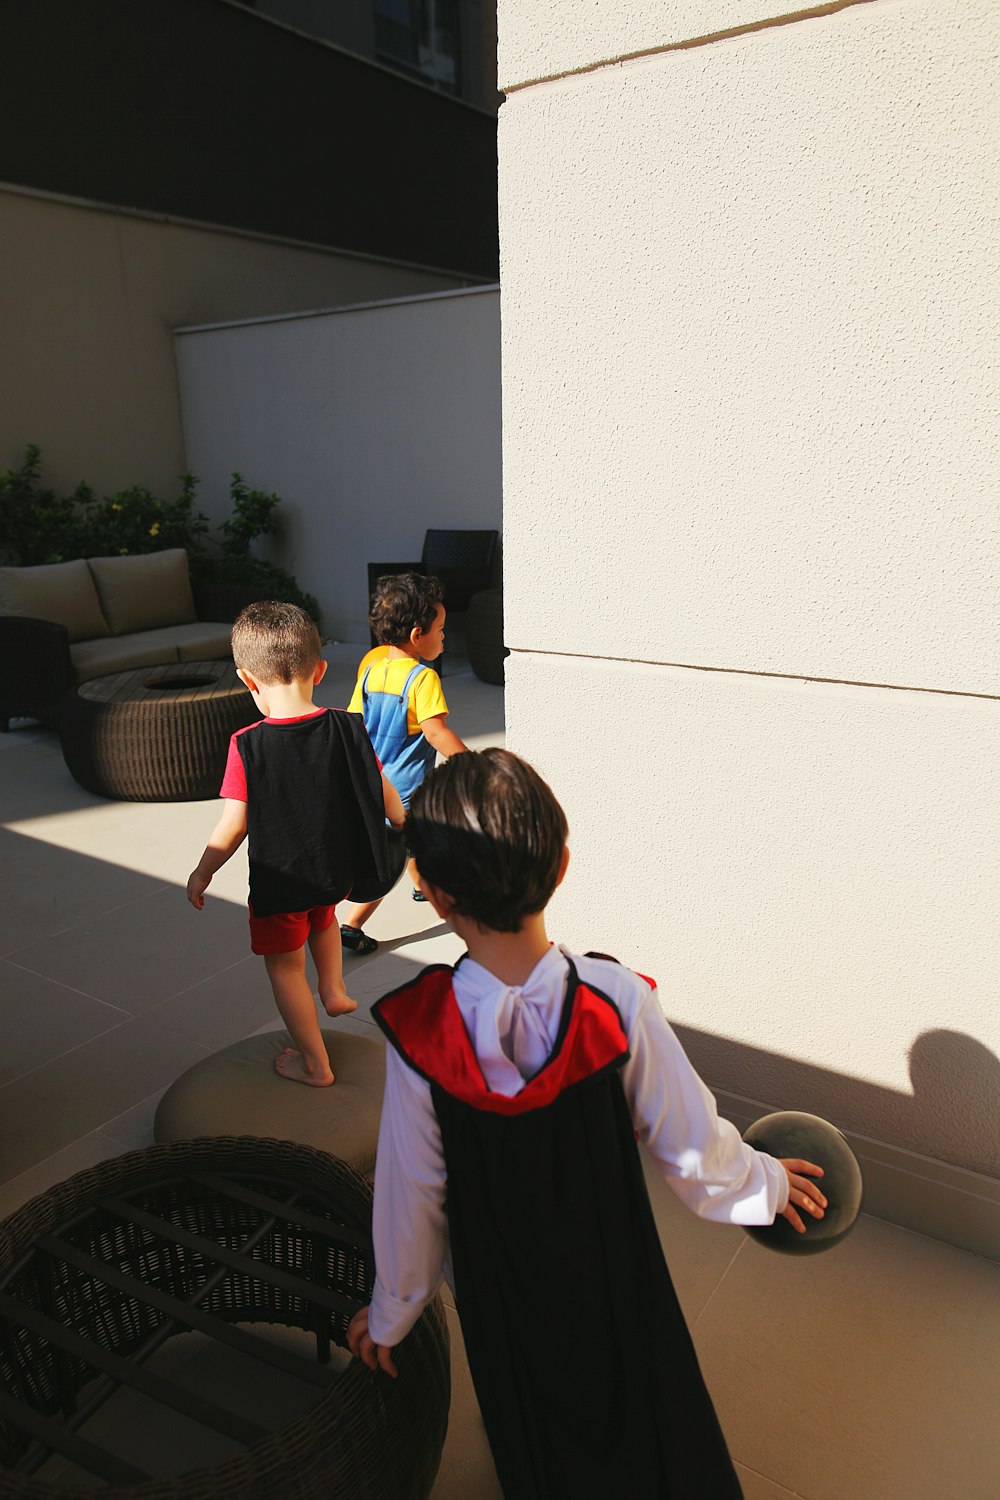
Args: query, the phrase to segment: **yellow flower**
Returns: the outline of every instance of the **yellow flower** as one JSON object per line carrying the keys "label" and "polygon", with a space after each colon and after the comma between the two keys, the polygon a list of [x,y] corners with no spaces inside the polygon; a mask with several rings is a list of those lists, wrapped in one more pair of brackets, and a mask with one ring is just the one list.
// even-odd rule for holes
{"label": "yellow flower", "polygon": [[110,508],[115,511],[120,511],[122,508],[121,504],[117,502],[113,502]]}
{"label": "yellow flower", "polygon": [[119,555],[128,555],[128,547],[120,547],[119,550]]}
{"label": "yellow flower", "polygon": [[154,537],[160,532],[160,523],[155,521],[149,529],[149,535]]}

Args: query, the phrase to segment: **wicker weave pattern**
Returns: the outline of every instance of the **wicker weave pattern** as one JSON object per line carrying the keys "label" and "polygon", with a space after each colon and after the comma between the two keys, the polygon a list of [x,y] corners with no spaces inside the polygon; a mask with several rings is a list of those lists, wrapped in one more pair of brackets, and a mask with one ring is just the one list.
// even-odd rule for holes
{"label": "wicker weave pattern", "polygon": [[[73,1264],[73,1254],[93,1256],[161,1293],[184,1300],[209,1285],[195,1306],[225,1323],[270,1322],[303,1328],[343,1346],[351,1311],[369,1301],[374,1280],[370,1246],[371,1189],[355,1171],[323,1152],[286,1142],[230,1137],[185,1142],[133,1152],[85,1171],[32,1201],[0,1225],[0,1292],[73,1328],[98,1345],[124,1356],[140,1353],[144,1342],[178,1330],[165,1313]],[[435,1480],[446,1429],[450,1389],[447,1326],[439,1303],[433,1303],[397,1352],[400,1377],[394,1381],[353,1361],[306,1415],[224,1464],[170,1478],[88,1487],[47,1483],[11,1469],[18,1462],[31,1469],[31,1444],[5,1415],[0,1422],[0,1500],[209,1500],[425,1500]],[[94,1376],[90,1368],[9,1319],[0,1338],[1,1390],[37,1411],[55,1417]],[[212,1258],[184,1246],[184,1234],[204,1237],[234,1253],[256,1234],[251,1263],[313,1283],[323,1306],[247,1271],[220,1274]],[[258,1198],[292,1200],[287,1216],[268,1216]],[[152,1231],[141,1220],[148,1215],[171,1222],[178,1239]],[[134,1214],[119,1211],[123,1199]]]}
{"label": "wicker weave pattern", "polygon": [[[182,663],[92,679],[65,696],[60,726],[63,754],[70,772],[82,787],[99,795],[138,801],[178,801],[217,797],[232,732],[261,718],[250,694],[236,676],[232,663],[214,661]],[[178,685],[175,690],[151,688],[146,684],[174,679]],[[205,687],[185,688],[180,684],[200,676],[210,680]]]}

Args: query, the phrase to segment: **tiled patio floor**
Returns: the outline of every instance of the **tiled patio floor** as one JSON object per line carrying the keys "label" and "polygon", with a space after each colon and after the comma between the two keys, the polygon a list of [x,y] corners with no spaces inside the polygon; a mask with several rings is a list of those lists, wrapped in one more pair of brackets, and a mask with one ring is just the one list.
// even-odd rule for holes
{"label": "tiled patio floor", "polygon": [[[93,1162],[151,1141],[152,1112],[163,1089],[188,1064],[244,1034],[278,1025],[262,965],[248,953],[245,923],[245,860],[241,854],[217,878],[209,904],[200,918],[185,904],[182,887],[213,822],[213,804],[129,804],[101,801],[78,788],[64,768],[56,738],[23,726],[0,738],[0,1011],[5,1045],[0,1056],[0,1214]],[[835,1253],[801,1262],[771,1255],[735,1230],[701,1223],[685,1212],[658,1178],[649,1181],[667,1255],[749,1500],[1000,1500],[1000,1266],[868,1217]],[[360,1012],[343,1024],[377,1034],[366,1017],[372,1000],[427,962],[456,957],[459,944],[403,886],[386,902],[370,926],[384,947],[370,959],[347,961]],[[454,1397],[449,1435],[434,1500],[491,1500],[499,1494],[464,1360],[459,1324],[452,1311]],[[503,691],[479,682],[454,658],[445,680],[454,728],[475,746],[503,742]],[[321,701],[346,703],[358,647],[334,647]]]}

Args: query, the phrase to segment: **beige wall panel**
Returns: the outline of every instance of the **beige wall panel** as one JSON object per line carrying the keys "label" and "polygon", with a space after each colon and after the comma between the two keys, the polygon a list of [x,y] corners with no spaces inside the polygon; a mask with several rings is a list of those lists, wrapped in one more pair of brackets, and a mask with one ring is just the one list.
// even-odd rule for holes
{"label": "beige wall panel", "polygon": [[5,356],[0,369],[0,469],[20,462],[27,442],[41,445],[45,482],[70,489],[83,477],[104,493],[138,481],[173,496],[185,461],[172,328],[180,324],[257,316],[441,289],[463,284],[456,278],[207,230],[74,206],[28,195],[0,191],[0,300]]}
{"label": "beige wall panel", "polygon": [[643,0],[625,5],[608,4],[606,0],[562,0],[557,4],[538,5],[536,0],[501,0],[498,7],[500,88],[507,88],[593,65],[621,56],[676,45],[748,25],[761,24],[804,7],[785,8],[771,0],[669,0]]}
{"label": "beige wall panel", "polygon": [[528,757],[550,781],[568,813],[572,856],[569,873],[551,908],[550,935],[575,947],[603,950],[657,978],[667,1016],[681,1024],[695,1058],[712,1085],[777,1106],[811,1109],[856,1132],[974,1170],[996,1174],[1000,1168],[1000,1040],[996,944],[1000,915],[1000,705],[987,700],[515,653],[507,663],[508,745]]}
{"label": "beige wall panel", "polygon": [[532,88],[512,95],[500,113],[508,641],[512,646],[935,689],[1000,693],[1000,654],[996,649],[1000,512],[996,499],[996,351],[1000,341],[995,218],[1000,158],[996,150],[995,58],[1000,48],[1000,9],[990,0],[940,4],[874,4]]}

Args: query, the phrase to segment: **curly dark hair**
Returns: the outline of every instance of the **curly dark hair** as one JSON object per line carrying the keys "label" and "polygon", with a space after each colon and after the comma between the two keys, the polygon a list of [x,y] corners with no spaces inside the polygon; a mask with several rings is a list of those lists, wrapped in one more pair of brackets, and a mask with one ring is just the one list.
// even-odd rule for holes
{"label": "curly dark hair", "polygon": [[529,764],[505,749],[493,748],[456,754],[429,776],[412,796],[406,823],[407,840],[421,877],[453,898],[456,913],[474,919],[481,927],[504,932],[518,932],[525,917],[544,910],[556,886],[568,831],[566,816],[550,787]]}
{"label": "curly dark hair", "polygon": [[369,624],[380,644],[401,645],[409,641],[412,630],[417,627],[422,633],[429,630],[444,596],[443,586],[436,577],[409,573],[379,577],[370,603]]}
{"label": "curly dark hair", "polygon": [[235,664],[262,684],[288,683],[311,675],[322,658],[321,644],[316,624],[306,611],[293,604],[280,601],[262,601],[248,604],[238,616],[232,629],[232,648]]}

